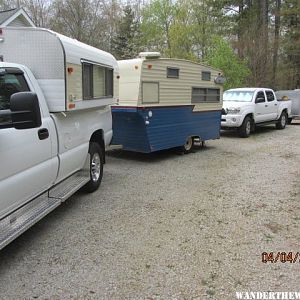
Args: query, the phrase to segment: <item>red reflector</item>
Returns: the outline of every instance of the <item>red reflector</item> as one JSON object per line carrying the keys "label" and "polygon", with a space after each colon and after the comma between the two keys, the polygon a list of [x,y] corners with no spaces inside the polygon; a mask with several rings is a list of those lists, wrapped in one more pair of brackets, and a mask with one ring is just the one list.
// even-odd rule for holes
{"label": "red reflector", "polygon": [[68,106],[69,109],[71,109],[75,108],[75,104],[74,103],[70,103]]}
{"label": "red reflector", "polygon": [[152,69],[152,65],[148,65],[148,67],[147,65],[148,69]]}
{"label": "red reflector", "polygon": [[74,69],[72,67],[68,67],[67,70],[69,74],[73,73]]}

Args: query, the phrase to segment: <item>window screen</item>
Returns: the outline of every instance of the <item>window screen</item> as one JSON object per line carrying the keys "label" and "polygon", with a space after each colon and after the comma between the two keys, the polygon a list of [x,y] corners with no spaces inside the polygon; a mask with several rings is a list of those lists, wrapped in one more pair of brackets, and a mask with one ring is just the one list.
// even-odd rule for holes
{"label": "window screen", "polygon": [[179,69],[177,68],[167,67],[167,78],[179,78]]}
{"label": "window screen", "polygon": [[191,98],[192,103],[215,102],[219,102],[220,100],[220,89],[203,88],[199,88],[195,87],[193,88],[192,89],[192,100]]}
{"label": "window screen", "polygon": [[211,72],[203,71],[202,74],[202,80],[205,81],[211,81]]}
{"label": "window screen", "polygon": [[159,101],[159,83],[157,82],[143,82],[142,85],[142,102],[145,103],[158,103]]}
{"label": "window screen", "polygon": [[96,65],[88,63],[83,63],[83,100],[87,100],[106,97],[113,97],[113,69],[108,68],[103,66]]}

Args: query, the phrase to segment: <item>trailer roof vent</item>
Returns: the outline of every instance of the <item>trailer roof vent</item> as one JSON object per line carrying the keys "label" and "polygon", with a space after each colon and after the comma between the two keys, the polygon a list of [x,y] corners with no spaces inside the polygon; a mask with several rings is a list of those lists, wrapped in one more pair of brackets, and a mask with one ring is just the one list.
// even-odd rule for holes
{"label": "trailer roof vent", "polygon": [[161,56],[160,52],[140,52],[138,56],[139,58],[148,59],[156,59],[161,57]]}

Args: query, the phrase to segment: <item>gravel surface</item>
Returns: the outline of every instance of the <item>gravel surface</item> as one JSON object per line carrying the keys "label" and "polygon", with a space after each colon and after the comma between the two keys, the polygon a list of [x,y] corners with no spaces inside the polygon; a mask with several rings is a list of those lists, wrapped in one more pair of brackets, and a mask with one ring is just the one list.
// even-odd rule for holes
{"label": "gravel surface", "polygon": [[86,195],[79,192],[0,252],[0,299],[236,299],[235,292],[240,291],[299,291],[300,275],[300,263],[261,263],[261,254],[265,251],[300,251],[300,123],[288,126],[285,130],[274,130],[274,126],[264,127],[247,139],[240,139],[235,132],[223,132],[221,140],[209,141],[204,149],[199,148],[189,155],[180,155],[174,151],[167,151],[149,155],[134,154],[117,149],[108,151],[107,162],[102,184],[97,193]]}

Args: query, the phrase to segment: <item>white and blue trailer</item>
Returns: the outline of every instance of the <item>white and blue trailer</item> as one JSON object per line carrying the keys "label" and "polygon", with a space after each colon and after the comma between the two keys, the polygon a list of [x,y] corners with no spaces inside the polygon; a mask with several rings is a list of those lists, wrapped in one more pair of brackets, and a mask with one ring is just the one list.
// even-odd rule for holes
{"label": "white and blue trailer", "polygon": [[117,104],[112,106],[113,126],[113,134],[112,145],[122,145],[124,150],[148,153],[170,148],[181,147],[185,152],[189,152],[192,148],[196,139],[203,141],[220,138],[220,128],[224,77],[221,75],[221,71],[202,64],[180,59],[174,59],[160,58],[160,53],[141,53],[137,59],[118,61],[119,69],[119,100]]}

